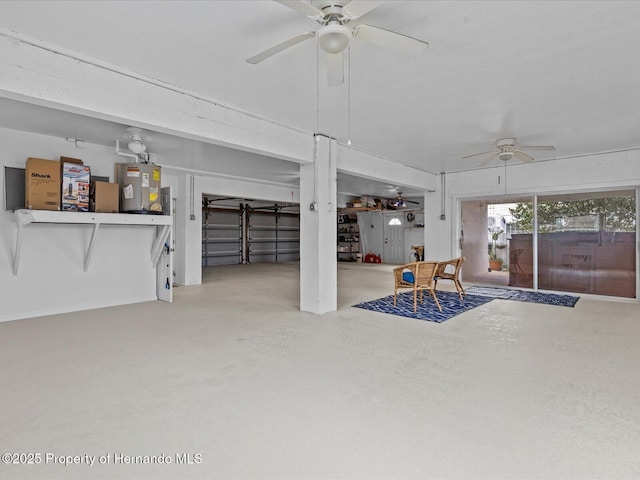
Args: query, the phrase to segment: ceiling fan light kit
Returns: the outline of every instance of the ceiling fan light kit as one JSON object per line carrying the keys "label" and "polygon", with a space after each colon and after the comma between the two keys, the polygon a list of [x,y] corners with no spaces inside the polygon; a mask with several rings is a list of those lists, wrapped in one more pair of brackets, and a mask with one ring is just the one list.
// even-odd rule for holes
{"label": "ceiling fan light kit", "polygon": [[128,127],[123,137],[128,138],[127,149],[134,153],[129,153],[120,149],[120,140],[116,138],[116,155],[132,158],[135,163],[137,163],[142,160],[143,162],[147,163],[156,161],[156,155],[147,151],[147,145],[143,142],[150,139],[145,130],[137,127]]}
{"label": "ceiling fan light kit", "polygon": [[143,153],[146,149],[146,145],[140,140],[135,139],[128,143],[128,149],[137,154]]}
{"label": "ceiling fan light kit", "polygon": [[127,130],[127,134],[131,141],[128,144],[128,149],[138,155],[146,151],[147,148],[143,141],[146,137],[145,136],[146,132],[142,129],[134,127],[128,127]]}
{"label": "ceiling fan light kit", "polygon": [[350,29],[336,22],[333,22],[320,29],[318,33],[318,40],[321,48],[326,52],[332,54],[336,54],[341,53],[348,47],[350,39],[352,35]]}
{"label": "ceiling fan light kit", "polygon": [[507,161],[514,157],[514,152],[509,150],[504,150],[506,151],[503,151],[498,154],[498,157],[500,160]]}

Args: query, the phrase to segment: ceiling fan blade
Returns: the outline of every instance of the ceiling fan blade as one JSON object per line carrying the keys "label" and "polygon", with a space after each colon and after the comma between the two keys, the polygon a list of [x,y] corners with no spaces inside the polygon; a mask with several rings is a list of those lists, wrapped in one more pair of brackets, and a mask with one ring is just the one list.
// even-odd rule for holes
{"label": "ceiling fan blade", "polygon": [[376,27],[361,24],[356,26],[353,30],[354,37],[374,44],[380,46],[396,50],[411,56],[418,56],[424,52],[428,46],[428,43],[423,41],[394,32]]}
{"label": "ceiling fan blade", "polygon": [[315,36],[317,32],[309,32],[300,34],[290,38],[271,47],[247,59],[246,61],[251,64],[256,64],[286,49],[304,41]]}
{"label": "ceiling fan blade", "polygon": [[327,77],[329,86],[336,86],[341,85],[344,81],[344,57],[342,52],[337,54],[326,54],[327,58]]}
{"label": "ceiling fan blade", "polygon": [[489,157],[479,164],[480,167],[482,167],[486,165],[492,161],[493,159],[498,158],[498,153],[495,154]]}
{"label": "ceiling fan blade", "polygon": [[489,151],[473,154],[462,157],[460,158],[465,159],[470,158],[478,156],[483,155],[490,153],[496,153],[494,152],[496,151],[492,150],[490,151]]}
{"label": "ceiling fan blade", "polygon": [[526,146],[518,145],[518,149],[522,150],[525,149],[529,150],[548,151],[554,151],[557,149],[553,146]]}
{"label": "ceiling fan blade", "polygon": [[324,18],[324,13],[320,10],[310,4],[305,2],[301,0],[272,0],[277,3],[281,4],[290,8],[314,20],[318,20]]}
{"label": "ceiling fan blade", "polygon": [[351,20],[356,19],[366,14],[380,5],[385,1],[367,0],[352,0],[344,6],[343,11],[344,15]]}
{"label": "ceiling fan blade", "polygon": [[514,150],[514,156],[517,158],[526,162],[534,161],[535,159],[531,156],[519,150]]}

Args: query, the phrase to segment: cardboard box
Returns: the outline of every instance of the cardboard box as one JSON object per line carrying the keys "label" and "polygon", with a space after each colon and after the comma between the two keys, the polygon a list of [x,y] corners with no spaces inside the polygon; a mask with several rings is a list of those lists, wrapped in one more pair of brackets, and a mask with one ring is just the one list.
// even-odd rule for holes
{"label": "cardboard box", "polygon": [[100,213],[119,213],[119,185],[116,183],[111,183],[99,181],[95,181],[91,183],[90,207],[90,211]]}
{"label": "cardboard box", "polygon": [[81,165],[83,165],[83,160],[70,157],[60,156],[60,161],[61,167],[63,163],[73,163]]}
{"label": "cardboard box", "polygon": [[58,161],[29,157],[26,162],[25,181],[25,207],[29,209],[44,210],[60,210],[61,203],[60,194],[60,166]]}
{"label": "cardboard box", "polygon": [[70,211],[89,212],[90,167],[76,163],[66,162],[62,162],[62,184],[61,207],[63,211]]}

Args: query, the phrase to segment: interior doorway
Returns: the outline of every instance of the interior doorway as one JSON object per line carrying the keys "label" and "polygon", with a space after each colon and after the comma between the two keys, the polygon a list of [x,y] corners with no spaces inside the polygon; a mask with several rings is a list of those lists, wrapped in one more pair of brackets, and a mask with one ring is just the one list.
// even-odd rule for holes
{"label": "interior doorway", "polygon": [[202,249],[202,267],[239,264],[298,261],[300,253],[300,217],[299,204],[287,204],[256,200],[204,195],[203,200]]}
{"label": "interior doorway", "polygon": [[465,281],[484,285],[501,286],[509,285],[515,274],[518,278],[520,286],[533,288],[533,257],[524,255],[525,249],[520,248],[516,249],[511,248],[511,241],[514,236],[527,236],[530,240],[532,232],[519,231],[513,219],[513,214],[518,205],[532,205],[532,197],[503,197],[494,199],[485,199],[465,200],[461,202],[461,250],[465,260],[463,274]]}

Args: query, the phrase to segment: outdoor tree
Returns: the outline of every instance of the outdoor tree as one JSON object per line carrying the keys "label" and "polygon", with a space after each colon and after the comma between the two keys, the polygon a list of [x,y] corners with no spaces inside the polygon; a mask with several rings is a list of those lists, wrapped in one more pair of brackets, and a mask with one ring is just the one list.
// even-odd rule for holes
{"label": "outdoor tree", "polygon": [[[635,231],[636,222],[635,215],[635,198],[631,196],[618,196],[620,197],[600,198],[570,201],[543,201],[538,204],[538,224],[540,232],[550,232],[558,229],[558,221],[569,217],[592,216],[598,216],[603,219],[602,229],[609,231]],[[510,212],[513,217],[515,230],[522,233],[533,233],[533,203],[518,203],[515,208],[511,208]]]}

